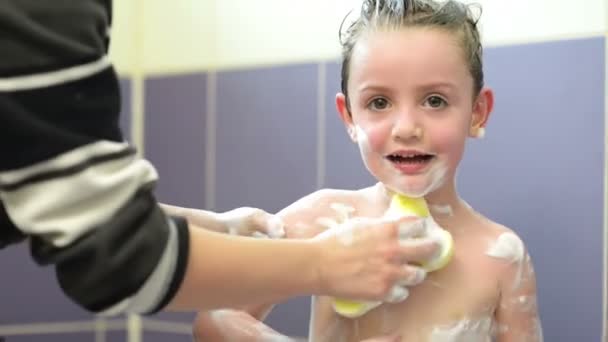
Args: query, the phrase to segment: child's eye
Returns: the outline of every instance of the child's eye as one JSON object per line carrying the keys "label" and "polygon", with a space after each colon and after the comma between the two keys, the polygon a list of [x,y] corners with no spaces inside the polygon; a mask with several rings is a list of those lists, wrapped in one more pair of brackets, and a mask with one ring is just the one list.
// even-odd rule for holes
{"label": "child's eye", "polygon": [[368,108],[379,111],[387,109],[390,106],[388,100],[384,98],[380,97],[372,99],[368,105]]}
{"label": "child's eye", "polygon": [[441,108],[448,104],[447,103],[442,97],[435,95],[431,96],[430,96],[425,100],[426,104],[432,108]]}

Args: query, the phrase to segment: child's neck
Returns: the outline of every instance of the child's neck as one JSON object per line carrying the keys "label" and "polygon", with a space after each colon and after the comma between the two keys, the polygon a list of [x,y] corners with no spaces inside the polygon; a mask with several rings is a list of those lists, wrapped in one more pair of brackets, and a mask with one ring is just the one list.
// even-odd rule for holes
{"label": "child's neck", "polygon": [[426,195],[425,198],[434,217],[435,216],[440,216],[444,215],[455,216],[459,213],[468,208],[468,207],[459,196],[456,190],[455,184],[453,179],[451,179],[438,189],[435,191]]}
{"label": "child's neck", "polygon": [[[443,184],[444,185],[438,189],[424,196],[433,217],[442,217],[444,218],[458,216],[468,211],[469,206],[460,198],[456,190],[454,181],[453,179]],[[393,192],[387,188],[381,183],[379,183],[380,189],[387,201],[387,206]]]}

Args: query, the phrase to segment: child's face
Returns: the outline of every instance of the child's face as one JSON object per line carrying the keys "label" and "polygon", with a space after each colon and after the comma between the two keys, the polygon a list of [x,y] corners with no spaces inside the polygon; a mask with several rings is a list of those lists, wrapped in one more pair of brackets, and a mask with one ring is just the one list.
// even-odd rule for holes
{"label": "child's face", "polygon": [[453,177],[458,164],[462,157],[467,136],[476,134],[477,128],[484,125],[492,106],[492,92],[485,88],[478,97],[473,94],[473,80],[456,35],[441,30],[429,28],[407,28],[403,29],[371,32],[359,39],[352,52],[348,85],[350,109],[349,113],[343,93],[337,95],[337,107],[353,141],[357,142],[365,165],[376,178],[394,191],[411,196],[423,196],[439,188]]}

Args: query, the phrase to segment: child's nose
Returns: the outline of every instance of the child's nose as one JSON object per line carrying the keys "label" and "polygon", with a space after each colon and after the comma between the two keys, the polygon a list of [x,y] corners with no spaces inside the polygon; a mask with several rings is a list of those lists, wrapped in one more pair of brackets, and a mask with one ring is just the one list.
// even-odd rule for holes
{"label": "child's nose", "polygon": [[421,138],[423,133],[422,128],[414,112],[406,109],[407,110],[401,110],[396,116],[392,131],[392,135],[395,139],[400,140],[404,140],[417,139]]}

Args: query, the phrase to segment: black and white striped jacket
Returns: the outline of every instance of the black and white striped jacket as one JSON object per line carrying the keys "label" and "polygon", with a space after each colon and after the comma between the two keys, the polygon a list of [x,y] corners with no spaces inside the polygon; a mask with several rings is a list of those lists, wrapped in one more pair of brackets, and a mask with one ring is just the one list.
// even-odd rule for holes
{"label": "black and white striped jacket", "polygon": [[184,276],[188,252],[188,234],[186,222],[180,218],[168,218],[160,209],[152,193],[157,177],[154,167],[147,161],[137,157],[133,148],[123,139],[119,126],[120,98],[117,77],[107,56],[111,19],[111,0],[0,0],[0,248],[28,239],[34,260],[41,265],[54,265],[61,288],[74,301],[92,312],[111,314],[127,312],[150,313],[160,310],[172,299]]}

